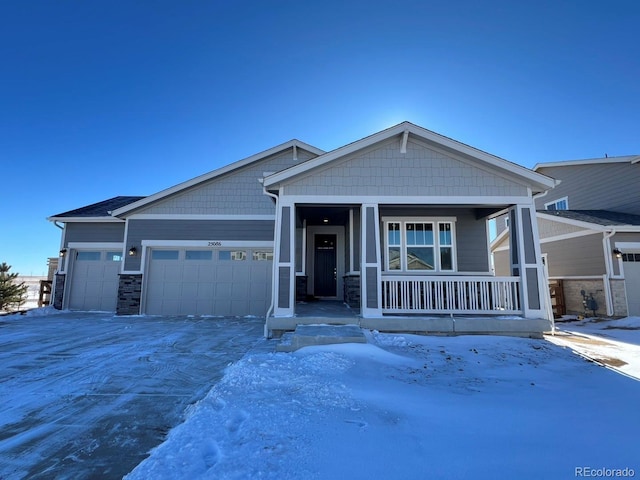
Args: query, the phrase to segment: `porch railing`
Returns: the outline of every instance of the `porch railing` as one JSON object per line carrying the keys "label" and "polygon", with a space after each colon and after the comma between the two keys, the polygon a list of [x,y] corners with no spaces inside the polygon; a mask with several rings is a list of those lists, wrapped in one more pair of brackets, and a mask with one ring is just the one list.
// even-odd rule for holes
{"label": "porch railing", "polygon": [[519,277],[498,277],[476,276],[436,277],[382,276],[382,313],[446,313],[469,314],[521,314],[519,291]]}

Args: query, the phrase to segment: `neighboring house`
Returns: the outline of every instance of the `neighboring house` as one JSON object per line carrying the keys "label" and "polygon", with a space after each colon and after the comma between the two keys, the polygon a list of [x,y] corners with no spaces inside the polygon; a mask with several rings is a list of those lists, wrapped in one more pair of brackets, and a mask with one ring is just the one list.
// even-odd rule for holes
{"label": "neighboring house", "polygon": [[[548,193],[540,195],[535,199],[541,248],[549,279],[562,288],[566,313],[584,313],[583,292],[597,302],[597,314],[615,316],[640,315],[640,156],[618,157],[536,164],[535,171],[559,180],[558,186]],[[496,220],[499,234],[492,244],[496,274],[507,272],[509,267],[510,238],[504,229],[508,221],[505,216]]]}
{"label": "neighboring house", "polygon": [[[549,315],[532,196],[546,191],[556,183],[550,178],[412,124],[405,122],[327,153],[296,139],[147,197],[118,197],[49,218],[64,224],[61,248],[64,258],[56,277],[55,303],[58,308],[115,311],[119,314],[267,315],[266,334],[293,329],[299,323],[318,323],[318,316],[303,317],[297,313],[297,301],[310,298],[345,300],[360,318],[329,319],[333,322],[359,322],[363,327],[385,330],[537,334],[549,328]],[[490,265],[488,218],[506,210],[517,222],[512,237],[520,245],[511,269],[501,277],[494,276]]]}

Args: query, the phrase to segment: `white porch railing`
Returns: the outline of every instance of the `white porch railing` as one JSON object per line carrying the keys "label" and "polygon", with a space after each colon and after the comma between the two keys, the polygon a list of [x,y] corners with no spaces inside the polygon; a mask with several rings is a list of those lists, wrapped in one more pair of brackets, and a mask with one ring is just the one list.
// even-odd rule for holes
{"label": "white porch railing", "polygon": [[382,313],[446,313],[469,314],[519,314],[523,313],[520,306],[519,291],[519,277],[457,276],[382,276]]}

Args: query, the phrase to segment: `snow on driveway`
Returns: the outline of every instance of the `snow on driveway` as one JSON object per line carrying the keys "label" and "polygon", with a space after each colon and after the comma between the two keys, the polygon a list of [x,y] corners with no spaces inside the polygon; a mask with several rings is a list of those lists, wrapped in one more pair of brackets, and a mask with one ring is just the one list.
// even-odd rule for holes
{"label": "snow on driveway", "polygon": [[589,318],[581,320],[566,318],[562,321],[556,322],[556,335],[547,335],[546,339],[558,345],[570,348],[579,354],[619,372],[640,380],[640,317],[627,317],[620,319],[598,318]]}
{"label": "snow on driveway", "polygon": [[191,408],[185,422],[171,431],[167,439],[125,479],[129,480],[166,479],[367,479],[482,478],[562,479],[575,478],[579,474],[620,469],[640,475],[638,448],[640,383],[594,364],[564,349],[542,340],[489,336],[431,337],[372,333],[369,344],[349,344],[304,348],[294,353],[251,353],[228,368],[224,377],[205,398]]}
{"label": "snow on driveway", "polygon": [[[169,429],[183,421],[186,407],[204,396],[221,377],[226,366],[242,357],[256,342],[261,342],[263,321],[259,319],[237,319],[166,317],[115,317],[111,314],[63,312],[59,314],[26,316],[15,315],[0,317],[0,478],[121,478],[147,456],[149,450],[163,441]],[[50,309],[40,309],[39,313],[50,313]]]}

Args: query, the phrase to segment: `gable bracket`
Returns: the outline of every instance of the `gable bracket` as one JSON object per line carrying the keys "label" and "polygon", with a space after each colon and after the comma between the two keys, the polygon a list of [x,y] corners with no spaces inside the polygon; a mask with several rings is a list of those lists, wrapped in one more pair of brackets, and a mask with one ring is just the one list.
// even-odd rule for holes
{"label": "gable bracket", "polygon": [[400,150],[400,153],[406,153],[406,150],[409,133],[409,130],[404,130],[403,135],[402,142]]}

